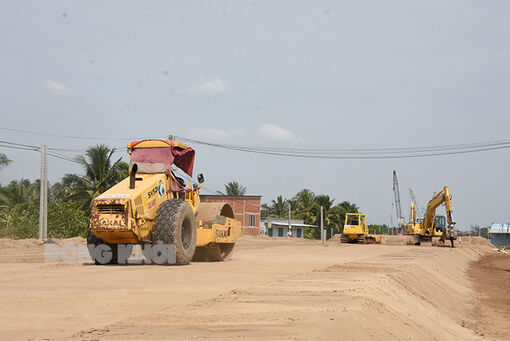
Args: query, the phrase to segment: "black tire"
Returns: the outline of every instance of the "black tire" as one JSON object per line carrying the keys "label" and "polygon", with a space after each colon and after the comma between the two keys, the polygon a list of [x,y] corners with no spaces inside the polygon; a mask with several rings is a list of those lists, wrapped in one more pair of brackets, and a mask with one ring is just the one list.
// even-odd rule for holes
{"label": "black tire", "polygon": [[[119,264],[119,248],[118,244],[110,244],[105,242],[91,233],[90,229],[87,229],[87,244],[90,256],[96,265]],[[123,258],[121,263],[125,264],[131,253],[133,246],[128,243],[122,250],[121,258]],[[101,254],[105,257],[101,257],[97,251],[93,253],[93,250],[98,250],[98,246],[105,251],[111,252],[111,259],[108,253],[106,254]]]}
{"label": "black tire", "polygon": [[194,255],[196,247],[197,230],[194,212],[189,204],[185,201],[178,199],[171,199],[164,202],[159,206],[155,217],[153,229],[152,240],[153,245],[161,242],[166,245],[175,245],[176,264],[181,265],[188,264],[192,259]]}

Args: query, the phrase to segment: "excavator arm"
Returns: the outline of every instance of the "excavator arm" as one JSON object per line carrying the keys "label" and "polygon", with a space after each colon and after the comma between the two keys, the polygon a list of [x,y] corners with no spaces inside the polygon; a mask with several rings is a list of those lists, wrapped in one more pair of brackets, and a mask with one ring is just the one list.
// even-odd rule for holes
{"label": "excavator arm", "polygon": [[[424,230],[428,233],[432,234],[432,227],[433,219],[435,215],[435,211],[440,205],[444,203],[446,208],[448,227],[452,226],[453,222],[452,214],[453,210],[452,211],[451,197],[449,189],[446,185],[441,192],[435,195],[428,203],[424,218]],[[444,235],[446,232],[446,228],[443,233]]]}

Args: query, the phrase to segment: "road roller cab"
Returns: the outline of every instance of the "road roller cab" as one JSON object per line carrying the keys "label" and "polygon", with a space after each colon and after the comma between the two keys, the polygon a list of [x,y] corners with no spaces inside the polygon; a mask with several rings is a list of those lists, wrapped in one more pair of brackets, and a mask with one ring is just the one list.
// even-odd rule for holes
{"label": "road roller cab", "polygon": [[[130,162],[128,177],[93,200],[87,239],[91,256],[96,263],[122,263],[134,244],[170,245],[175,247],[175,263],[186,264],[192,261],[217,261],[230,259],[236,240],[241,235],[241,223],[235,220],[232,208],[227,203],[200,203],[199,191],[204,180],[202,174],[198,174],[198,183],[194,183],[190,180],[188,184],[174,173],[176,167],[192,178],[195,151],[191,147],[175,141],[165,140],[144,140],[132,142],[127,145]],[[110,250],[109,257],[103,259],[95,252],[97,248]]]}

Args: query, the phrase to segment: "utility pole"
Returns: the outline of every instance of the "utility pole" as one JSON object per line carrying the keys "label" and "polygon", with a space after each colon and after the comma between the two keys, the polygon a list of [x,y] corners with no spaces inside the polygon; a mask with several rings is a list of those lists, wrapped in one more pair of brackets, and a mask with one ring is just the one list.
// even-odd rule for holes
{"label": "utility pole", "polygon": [[48,192],[47,167],[47,146],[42,144],[41,149],[41,164],[40,187],[40,202],[39,225],[39,239],[43,240],[47,239],[47,204]]}
{"label": "utility pole", "polygon": [[291,237],[292,237],[291,220],[291,205],[289,200],[288,205],[288,229]]}
{"label": "utility pole", "polygon": [[320,223],[321,235],[321,239],[324,246],[326,244],[325,241],[326,243],[323,223],[323,206],[321,206],[321,218]]}

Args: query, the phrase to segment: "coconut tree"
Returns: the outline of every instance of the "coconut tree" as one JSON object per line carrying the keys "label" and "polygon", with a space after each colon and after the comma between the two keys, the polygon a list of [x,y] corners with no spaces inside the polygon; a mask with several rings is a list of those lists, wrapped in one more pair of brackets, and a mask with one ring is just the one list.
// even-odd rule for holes
{"label": "coconut tree", "polygon": [[67,174],[63,177],[62,184],[62,189],[69,193],[69,198],[77,201],[80,208],[88,210],[93,199],[114,185],[127,176],[128,170],[128,165],[119,158],[114,163],[112,159],[114,150],[103,144],[88,148],[84,156],[79,156],[75,158],[83,167],[85,175]]}
{"label": "coconut tree", "polygon": [[[334,199],[332,199],[327,195],[319,195],[315,197],[315,201],[317,205],[315,208],[316,210],[317,223],[320,221],[320,207],[323,206],[323,215],[324,227],[328,230],[332,228],[335,234],[340,231],[341,221],[341,215],[342,211],[339,206],[334,206]],[[320,237],[320,230],[316,228],[316,237]]]}
{"label": "coconut tree", "polygon": [[315,194],[308,189],[303,189],[295,195],[293,199],[296,203],[295,215],[300,219],[303,219],[306,224],[315,224],[317,221],[317,217],[316,213],[317,211],[318,205],[315,199]]}
{"label": "coconut tree", "polygon": [[236,181],[228,182],[225,186],[225,195],[232,196],[244,196],[246,192],[247,188],[246,187],[241,185]]}
{"label": "coconut tree", "polygon": [[340,223],[343,230],[343,224],[345,220],[346,213],[357,213],[359,209],[357,205],[353,203],[351,203],[347,201],[340,202],[342,203],[336,205],[337,208],[338,206],[340,217]]}
{"label": "coconut tree", "polygon": [[39,196],[40,180],[35,181],[37,182],[32,183],[27,179],[22,179],[18,181],[14,180],[0,190],[0,203],[5,206],[12,207],[18,204],[39,201]]}
{"label": "coconut tree", "polygon": [[282,195],[279,195],[276,200],[272,200],[271,204],[270,205],[270,211],[271,215],[281,218],[285,217],[288,209],[288,200],[284,199]]}
{"label": "coconut tree", "polygon": [[8,165],[12,162],[12,160],[8,159],[9,158],[5,155],[6,154],[0,153],[0,169]]}

